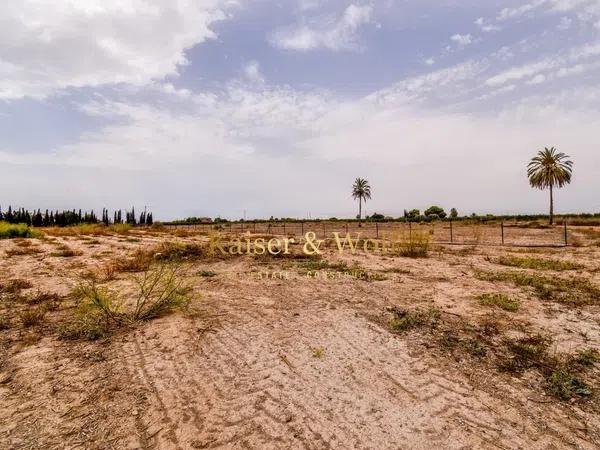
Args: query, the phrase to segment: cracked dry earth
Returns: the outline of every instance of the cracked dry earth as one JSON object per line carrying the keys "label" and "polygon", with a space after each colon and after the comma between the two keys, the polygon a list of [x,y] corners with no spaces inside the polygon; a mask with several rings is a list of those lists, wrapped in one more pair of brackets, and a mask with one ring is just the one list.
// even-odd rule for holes
{"label": "cracked dry earth", "polygon": [[[510,449],[599,448],[600,419],[594,405],[556,401],[543,393],[528,373],[516,378],[440,352],[420,333],[393,334],[379,318],[387,306],[436,306],[452,315],[478,317],[484,313],[471,297],[494,286],[474,278],[471,266],[489,264],[487,249],[466,256],[440,252],[423,261],[360,255],[353,259],[370,270],[401,269],[380,282],[349,279],[317,280],[294,275],[289,279],[258,279],[256,271],[288,269],[279,261],[261,265],[250,258],[194,262],[192,270],[209,269],[218,274],[211,278],[194,277],[194,314],[176,313],[114,334],[108,339],[92,342],[59,340],[50,327],[27,331],[14,326],[2,332],[0,387],[0,448],[115,448],[194,449],[198,448],[315,449],[370,449],[493,448]],[[599,347],[598,307],[585,307],[578,311],[523,296],[523,309],[514,318],[534,329],[552,332],[560,347]],[[3,278],[28,277],[48,289],[67,295],[74,275],[82,266],[97,264],[89,248],[71,239],[68,245],[81,248],[84,254],[68,261],[30,256],[2,260]],[[126,252],[137,246],[114,238],[102,238],[98,248],[110,248],[113,254]],[[574,249],[557,256],[595,262],[596,250]]]}

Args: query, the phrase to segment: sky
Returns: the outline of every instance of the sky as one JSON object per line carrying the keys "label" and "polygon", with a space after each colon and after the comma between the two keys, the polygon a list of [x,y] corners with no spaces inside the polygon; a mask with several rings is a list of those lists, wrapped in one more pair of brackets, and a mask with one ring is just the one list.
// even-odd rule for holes
{"label": "sky", "polygon": [[4,0],[0,5],[0,204],[45,209],[149,208],[159,220],[198,216],[233,218],[286,217],[354,217],[358,208],[350,193],[355,177],[368,179],[373,192],[363,211],[401,217],[404,210],[439,205],[462,213],[546,213],[549,193],[529,188],[525,164],[539,149],[555,146],[574,160],[573,183],[556,193],[556,212],[599,212],[600,203],[600,0],[379,0],[375,1],[305,0]]}

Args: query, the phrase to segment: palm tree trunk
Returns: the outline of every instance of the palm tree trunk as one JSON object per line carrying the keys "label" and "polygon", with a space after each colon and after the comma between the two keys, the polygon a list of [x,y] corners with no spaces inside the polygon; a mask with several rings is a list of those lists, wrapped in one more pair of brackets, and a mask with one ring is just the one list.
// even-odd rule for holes
{"label": "palm tree trunk", "polygon": [[359,225],[362,217],[362,197],[359,197]]}
{"label": "palm tree trunk", "polygon": [[550,225],[553,225],[554,205],[553,196],[553,187],[554,186],[550,185]]}

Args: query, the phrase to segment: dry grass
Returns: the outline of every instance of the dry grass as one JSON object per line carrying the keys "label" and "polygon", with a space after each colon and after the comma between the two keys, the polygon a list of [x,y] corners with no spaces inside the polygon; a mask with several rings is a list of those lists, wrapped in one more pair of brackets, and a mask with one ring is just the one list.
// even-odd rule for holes
{"label": "dry grass", "polygon": [[72,249],[72,248],[65,244],[58,244],[53,252],[49,253],[49,256],[54,257],[62,257],[66,258],[80,256],[84,253],[80,251]]}
{"label": "dry grass", "polygon": [[103,224],[82,224],[68,227],[53,227],[43,228],[44,234],[52,236],[107,236],[112,234],[125,235],[129,234],[132,228],[131,225],[125,224],[115,224],[107,226]]}
{"label": "dry grass", "polygon": [[567,279],[520,272],[478,272],[477,277],[482,280],[492,282],[511,282],[518,286],[528,288],[532,288],[534,292],[540,299],[575,305],[595,305],[600,304],[600,288],[587,279],[581,278],[573,278]]}
{"label": "dry grass", "polygon": [[12,279],[7,281],[0,285],[0,294],[14,294],[18,293],[22,290],[31,288],[33,285],[32,283],[26,280],[20,279]]}
{"label": "dry grass", "polygon": [[532,257],[502,256],[493,261],[497,264],[511,267],[515,267],[524,269],[543,270],[563,271],[574,270],[579,270],[585,267],[581,265],[573,262],[554,259],[545,259]]}
{"label": "dry grass", "polygon": [[24,327],[32,327],[41,324],[44,320],[47,310],[46,308],[42,306],[37,307],[23,310],[18,313],[18,316],[21,322]]}
{"label": "dry grass", "polygon": [[94,278],[82,280],[74,289],[73,296],[80,301],[75,319],[62,325],[59,329],[60,336],[65,339],[76,339],[80,338],[94,340],[110,334],[113,330],[142,321],[151,320],[186,306],[190,299],[191,289],[182,281],[181,266],[166,262],[158,262],[149,267],[139,276],[135,278],[136,286],[135,293],[131,296],[116,292],[115,287],[101,286]]}

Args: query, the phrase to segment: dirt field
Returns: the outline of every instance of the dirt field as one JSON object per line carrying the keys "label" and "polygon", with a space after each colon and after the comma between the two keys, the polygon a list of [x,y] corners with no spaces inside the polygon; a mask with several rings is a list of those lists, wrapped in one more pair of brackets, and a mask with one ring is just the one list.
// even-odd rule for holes
{"label": "dirt field", "polygon": [[[297,251],[291,257],[215,256],[206,255],[206,234],[133,231],[119,235],[49,236],[42,239],[0,240],[0,449],[96,448],[113,449],[282,448],[388,449],[529,448],[600,448],[600,362],[597,351],[600,347],[600,230],[589,229],[573,233],[577,248],[525,248],[490,246],[434,246],[425,259],[360,253],[341,255],[330,246],[321,259],[304,257]],[[82,314],[75,288],[91,278],[130,305],[136,289],[134,280],[145,269],[132,267],[149,254],[181,264],[181,278],[191,288],[189,305],[148,320],[120,321],[90,337],[64,331]]]}

